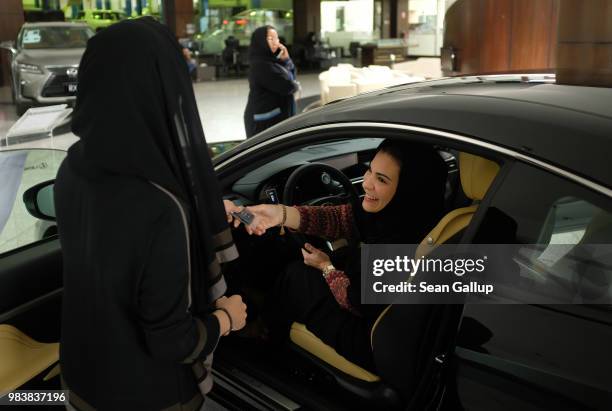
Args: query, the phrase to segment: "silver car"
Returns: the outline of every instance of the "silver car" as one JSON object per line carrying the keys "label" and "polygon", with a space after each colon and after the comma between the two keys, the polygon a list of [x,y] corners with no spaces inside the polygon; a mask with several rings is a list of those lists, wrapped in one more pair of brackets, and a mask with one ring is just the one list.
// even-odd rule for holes
{"label": "silver car", "polygon": [[12,56],[11,65],[13,98],[19,116],[32,106],[66,103],[72,104],[76,98],[78,66],[88,39],[94,35],[93,31],[87,24],[81,23],[55,22],[38,22],[36,23],[25,23],[19,33],[16,43],[4,42],[2,46],[10,50]]}

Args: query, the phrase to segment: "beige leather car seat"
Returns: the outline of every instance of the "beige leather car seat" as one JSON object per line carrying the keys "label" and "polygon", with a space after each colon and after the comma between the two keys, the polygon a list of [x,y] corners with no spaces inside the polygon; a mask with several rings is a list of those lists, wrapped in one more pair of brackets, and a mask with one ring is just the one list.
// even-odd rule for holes
{"label": "beige leather car seat", "polygon": [[416,258],[427,255],[439,245],[444,243],[467,227],[478,208],[479,203],[484,197],[499,170],[499,164],[481,157],[463,152],[459,152],[459,161],[460,177],[462,188],[466,196],[473,201],[472,205],[453,210],[445,215],[436,226],[423,240],[417,249]]}
{"label": "beige leather car seat", "polygon": [[[41,343],[34,340],[13,326],[6,324],[0,324],[0,394],[9,392],[16,389],[35,377],[55,363],[59,361],[59,343]],[[44,378],[47,379],[57,374],[58,369],[54,369],[53,373]]]}

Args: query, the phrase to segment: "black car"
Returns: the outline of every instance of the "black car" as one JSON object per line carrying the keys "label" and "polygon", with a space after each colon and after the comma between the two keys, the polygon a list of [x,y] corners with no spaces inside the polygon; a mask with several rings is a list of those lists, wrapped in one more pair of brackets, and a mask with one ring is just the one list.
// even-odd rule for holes
{"label": "black car", "polygon": [[[591,264],[605,269],[601,287],[608,287],[607,303],[586,305],[547,305],[537,304],[483,305],[389,306],[371,333],[377,373],[373,374],[339,356],[299,323],[292,326],[290,342],[265,339],[254,319],[265,316],[269,288],[288,263],[300,257],[299,243],[272,231],[261,237],[249,237],[241,227],[233,232],[241,257],[224,268],[231,290],[242,292],[249,304],[250,332],[224,339],[215,356],[213,400],[229,409],[344,409],[555,410],[612,409],[612,247],[612,162],[609,157],[612,147],[612,89],[557,85],[552,75],[509,76],[455,78],[394,87],[334,103],[287,120],[215,158],[214,164],[227,198],[242,204],[273,202],[300,204],[337,204],[363,194],[360,182],[376,147],[383,138],[411,140],[435,146],[447,163],[446,210],[449,214],[432,232],[446,231],[461,244],[489,242],[511,244],[565,244],[570,251],[581,243],[606,245],[600,255],[583,257],[562,268],[578,279]],[[0,258],[0,327],[10,324],[36,340],[49,343],[59,341],[59,306],[61,302],[61,256],[58,238],[50,238],[5,252]],[[25,354],[21,368],[31,370],[20,380],[27,387],[57,386],[57,379],[41,380],[58,357],[33,360]],[[540,288],[557,281],[554,270],[528,261],[524,273]],[[34,215],[49,215],[36,206],[36,189],[24,195]],[[0,377],[6,368],[0,328]],[[341,246],[318,242],[331,253],[342,253]],[[461,221],[451,218],[463,209]],[[17,197],[15,208],[24,207]],[[51,353],[57,346],[45,345]]]}

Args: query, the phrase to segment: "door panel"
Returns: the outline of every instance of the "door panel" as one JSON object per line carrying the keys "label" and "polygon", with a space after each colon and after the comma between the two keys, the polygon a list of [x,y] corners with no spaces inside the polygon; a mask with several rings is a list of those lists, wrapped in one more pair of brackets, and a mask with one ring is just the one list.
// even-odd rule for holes
{"label": "door panel", "polygon": [[[528,305],[466,305],[464,312],[464,325],[474,320],[482,329],[474,332],[474,325],[462,327],[457,351],[458,367],[457,385],[462,404],[467,410],[566,409],[608,409],[612,403],[612,359],[609,354],[612,331],[610,324],[587,320],[545,307]],[[467,342],[461,334],[471,327],[471,341]],[[491,338],[486,341],[480,341],[473,336],[477,333]]]}
{"label": "door panel", "polygon": [[[458,339],[455,358],[457,366],[457,390],[461,404],[466,410],[565,409],[612,409],[612,314],[611,305],[571,305],[553,306],[520,304],[510,305],[466,305]],[[612,200],[562,178],[522,163],[516,163],[494,195],[473,238],[474,243],[540,244],[545,246],[562,244],[569,250],[563,255],[549,256],[550,262],[542,258],[545,251],[537,259],[548,267],[540,282],[533,286],[543,293],[551,290],[557,276],[568,275],[577,285],[592,279],[593,272],[585,269],[593,265],[610,266],[609,246],[612,242]],[[567,265],[568,257],[582,245],[598,244],[600,253],[587,255]],[[513,232],[501,234],[494,215],[502,215],[512,221]],[[609,289],[612,276],[600,271],[601,276],[596,278],[601,290]],[[575,301],[580,301],[580,287],[576,287]]]}
{"label": "door panel", "polygon": [[54,178],[66,153],[56,150],[16,150],[0,152],[0,174],[4,179],[0,191],[0,393],[15,389],[59,389],[59,378],[43,379],[58,360],[59,354],[60,321],[62,286],[62,267],[60,246],[54,222],[40,220],[29,213],[23,201],[23,192],[40,183]]}

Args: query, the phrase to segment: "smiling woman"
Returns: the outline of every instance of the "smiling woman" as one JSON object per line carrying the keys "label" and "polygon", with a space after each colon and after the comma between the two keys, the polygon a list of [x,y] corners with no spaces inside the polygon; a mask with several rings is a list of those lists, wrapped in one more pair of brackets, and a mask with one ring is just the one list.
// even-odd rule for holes
{"label": "smiling woman", "polygon": [[[448,171],[445,162],[433,147],[414,143],[403,143],[385,140],[380,145],[365,174],[362,185],[365,195],[361,205],[287,207],[283,205],[260,205],[248,208],[256,217],[246,231],[260,235],[270,228],[278,225],[333,241],[343,237],[353,243],[406,244],[418,243],[440,218],[443,212],[445,188]],[[328,255],[307,242],[302,250],[303,262],[292,263],[277,282],[273,299],[277,304],[274,308],[273,327],[285,334],[293,321],[299,322],[342,356],[370,371],[375,371],[370,342],[370,330],[385,306],[361,305],[360,268],[360,247],[353,246],[346,261],[339,261],[336,269]],[[421,201],[410,201],[414,197]]]}

